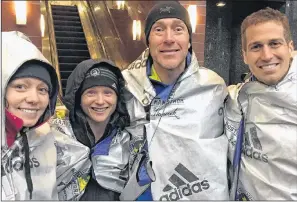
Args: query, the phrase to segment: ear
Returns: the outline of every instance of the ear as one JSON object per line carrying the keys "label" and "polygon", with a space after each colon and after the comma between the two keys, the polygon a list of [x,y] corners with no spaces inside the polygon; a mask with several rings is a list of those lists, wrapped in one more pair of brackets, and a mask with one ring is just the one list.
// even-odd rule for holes
{"label": "ear", "polygon": [[290,53],[294,51],[294,45],[292,39],[288,44],[289,51]]}
{"label": "ear", "polygon": [[249,64],[247,62],[247,58],[246,54],[247,54],[245,50],[242,49],[242,53],[243,59],[245,64]]}
{"label": "ear", "polygon": [[188,44],[188,50],[191,46],[190,41]]}

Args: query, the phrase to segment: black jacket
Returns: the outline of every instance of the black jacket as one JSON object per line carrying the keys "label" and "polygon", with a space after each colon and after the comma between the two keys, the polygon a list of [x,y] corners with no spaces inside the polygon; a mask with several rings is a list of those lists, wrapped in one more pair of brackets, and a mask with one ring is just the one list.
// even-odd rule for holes
{"label": "black jacket", "polygon": [[97,183],[97,181],[92,178],[91,178],[86,187],[84,193],[80,199],[82,201],[118,201],[120,193],[115,192],[104,188]]}
{"label": "black jacket", "polygon": [[[126,108],[124,94],[125,82],[122,75],[120,70],[114,64],[107,60],[102,60],[98,61],[91,59],[79,63],[69,77],[67,81],[66,90],[63,102],[69,111],[69,118],[74,134],[79,142],[89,147],[89,148],[93,148],[96,143],[95,138],[91,130],[84,114],[80,106],[81,94],[80,89],[83,81],[88,70],[95,66],[101,66],[99,65],[105,63],[109,64],[111,70],[118,76],[119,80],[119,94],[117,106],[115,111],[111,118],[109,123],[103,136],[100,141],[109,135],[113,128],[117,128],[124,129],[124,127],[129,125],[129,116]],[[91,178],[86,188],[84,195],[82,196],[81,200],[105,200],[103,201],[112,200],[118,200],[119,193],[106,189],[99,185],[96,180]]]}

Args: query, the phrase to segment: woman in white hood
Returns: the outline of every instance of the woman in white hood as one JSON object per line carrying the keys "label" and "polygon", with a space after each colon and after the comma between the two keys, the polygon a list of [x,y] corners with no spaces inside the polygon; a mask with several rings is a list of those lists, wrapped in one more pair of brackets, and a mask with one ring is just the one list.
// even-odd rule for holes
{"label": "woman in white hood", "polygon": [[88,159],[89,149],[71,138],[51,129],[47,122],[54,112],[59,88],[57,75],[54,69],[41,53],[30,41],[25,35],[19,32],[2,32],[2,61],[1,78],[2,82],[1,113],[1,127],[2,131],[1,140],[1,148],[2,152],[1,161],[2,200],[77,200],[82,195],[89,176],[90,161]]}

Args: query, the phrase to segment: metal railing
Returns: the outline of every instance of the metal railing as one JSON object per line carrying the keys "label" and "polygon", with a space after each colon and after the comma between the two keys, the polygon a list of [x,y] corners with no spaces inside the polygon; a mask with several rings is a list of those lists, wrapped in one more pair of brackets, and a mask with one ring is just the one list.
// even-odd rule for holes
{"label": "metal railing", "polygon": [[46,0],[45,2],[44,0],[44,6],[45,10],[44,14],[45,22],[47,30],[46,34],[49,34],[44,37],[48,38],[50,59],[53,67],[54,67],[58,76],[59,86],[59,99],[63,100],[62,99],[62,91],[61,78],[59,65],[57,48],[56,45],[56,40],[54,28],[52,15],[52,11],[50,7],[50,1]]}

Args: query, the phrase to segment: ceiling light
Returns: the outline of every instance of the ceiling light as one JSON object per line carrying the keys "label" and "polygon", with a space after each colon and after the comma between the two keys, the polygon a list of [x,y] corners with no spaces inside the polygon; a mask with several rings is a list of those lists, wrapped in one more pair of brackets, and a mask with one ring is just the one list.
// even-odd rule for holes
{"label": "ceiling light", "polygon": [[216,6],[219,7],[224,7],[226,4],[226,2],[222,1],[220,1],[216,3]]}

